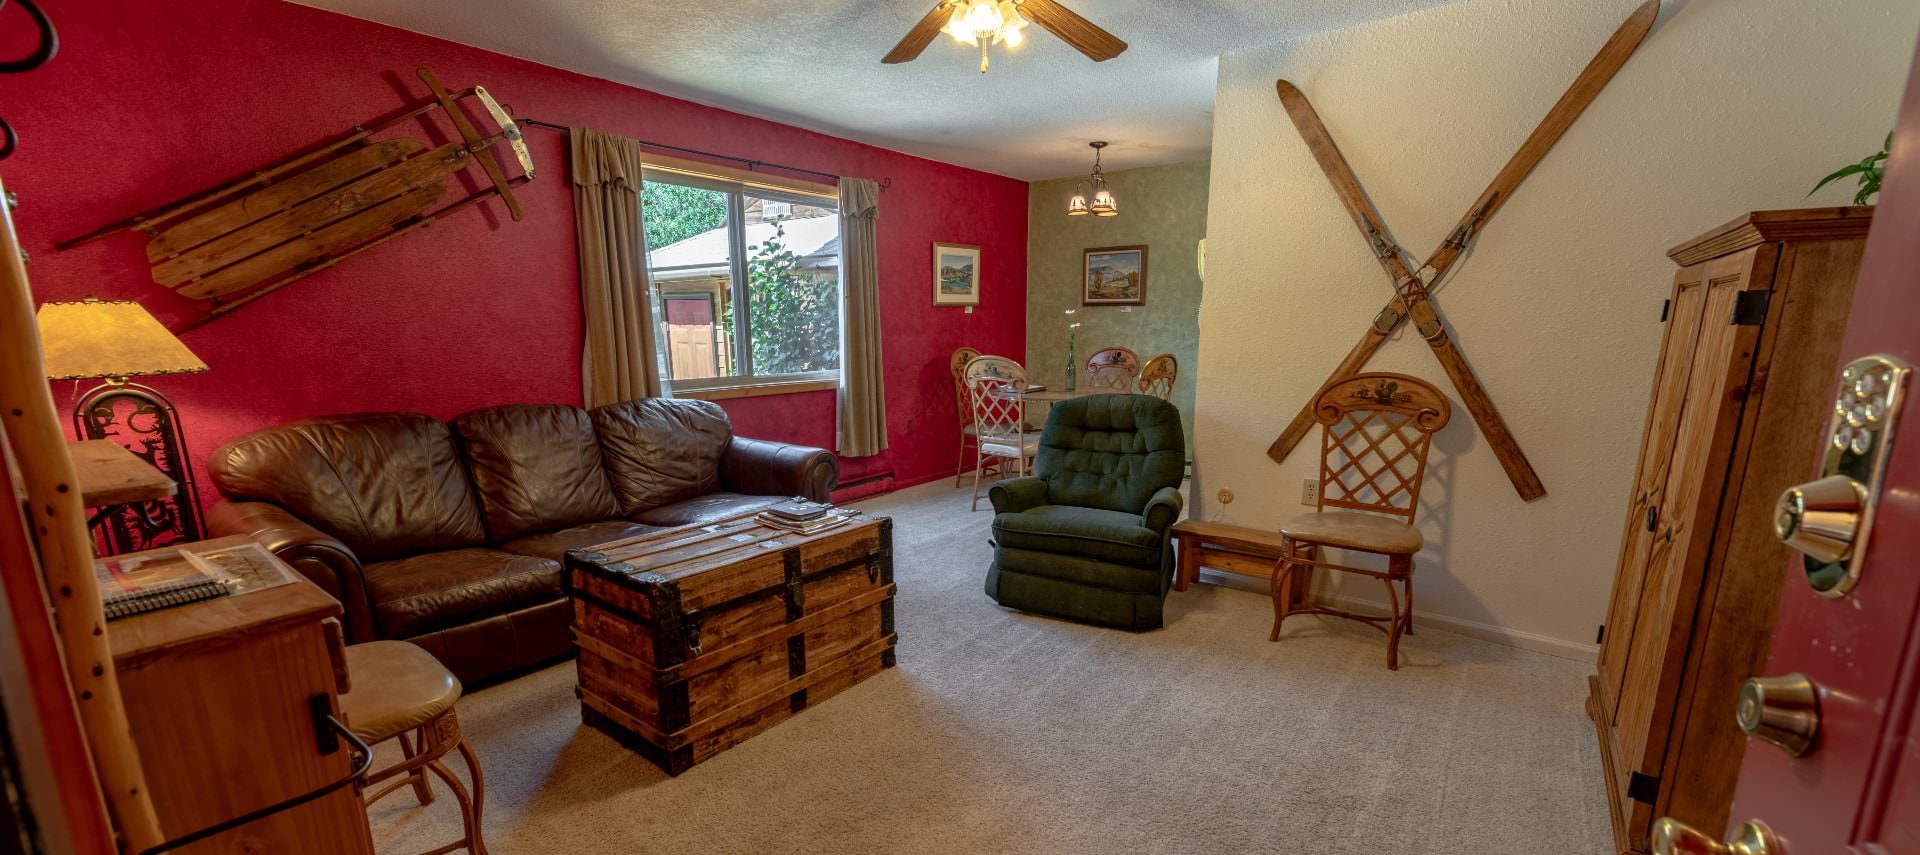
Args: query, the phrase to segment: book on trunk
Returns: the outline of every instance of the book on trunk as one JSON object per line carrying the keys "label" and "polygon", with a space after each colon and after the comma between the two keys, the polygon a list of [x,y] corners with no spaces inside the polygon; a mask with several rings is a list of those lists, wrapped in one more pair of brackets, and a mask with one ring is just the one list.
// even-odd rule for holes
{"label": "book on trunk", "polygon": [[232,594],[241,594],[295,581],[264,547],[252,542],[236,546],[204,547],[194,543],[180,548],[101,558],[96,563],[96,575],[105,615],[112,620]]}

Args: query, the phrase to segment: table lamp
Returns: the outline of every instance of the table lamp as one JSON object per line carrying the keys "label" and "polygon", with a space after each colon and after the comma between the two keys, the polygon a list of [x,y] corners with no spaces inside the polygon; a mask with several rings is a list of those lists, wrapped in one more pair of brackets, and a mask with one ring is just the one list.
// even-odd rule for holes
{"label": "table lamp", "polygon": [[184,441],[174,406],[157,390],[128,380],[133,377],[204,372],[209,368],[151,314],[134,301],[103,301],[89,296],[80,302],[46,302],[36,314],[49,380],[98,379],[104,381],[78,398],[73,411],[76,433],[82,439],[111,439],[177,482],[181,488],[173,497],[121,507],[101,519],[99,533],[108,555],[204,539],[204,530]]}

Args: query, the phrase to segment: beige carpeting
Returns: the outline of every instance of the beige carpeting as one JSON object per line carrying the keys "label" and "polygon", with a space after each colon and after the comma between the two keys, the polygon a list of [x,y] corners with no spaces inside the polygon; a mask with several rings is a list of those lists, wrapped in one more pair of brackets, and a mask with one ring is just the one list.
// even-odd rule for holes
{"label": "beige carpeting", "polygon": [[[570,662],[469,694],[458,708],[486,772],[485,838],[492,853],[1234,853],[1595,853],[1607,851],[1608,822],[1594,737],[1581,709],[1587,666],[1427,629],[1405,641],[1399,673],[1384,670],[1381,635],[1369,628],[1318,617],[1296,618],[1279,644],[1266,641],[1271,612],[1263,595],[1203,584],[1168,601],[1168,628],[1139,635],[1003,611],[982,594],[990,512],[968,513],[966,492],[935,483],[862,504],[895,517],[900,665],[674,779],[580,722]],[[457,813],[443,787],[437,804],[419,809],[404,791],[375,806],[374,831],[384,853],[420,852],[458,836]]]}

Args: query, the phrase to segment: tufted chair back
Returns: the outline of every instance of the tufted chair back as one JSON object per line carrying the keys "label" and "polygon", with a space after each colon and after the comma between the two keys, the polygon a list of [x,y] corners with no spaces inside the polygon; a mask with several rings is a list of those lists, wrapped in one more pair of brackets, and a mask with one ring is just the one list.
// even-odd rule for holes
{"label": "tufted chair back", "polygon": [[1047,502],[1140,514],[1158,489],[1180,485],[1185,467],[1184,437],[1179,411],[1168,402],[1152,396],[1133,394],[1093,394],[1056,403],[1052,408],[1043,431],[1035,474],[1048,483]]}

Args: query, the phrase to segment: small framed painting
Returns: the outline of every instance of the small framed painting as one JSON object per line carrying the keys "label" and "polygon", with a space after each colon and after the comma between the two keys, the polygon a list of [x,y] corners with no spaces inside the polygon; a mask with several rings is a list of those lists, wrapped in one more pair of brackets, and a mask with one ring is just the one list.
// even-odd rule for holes
{"label": "small framed painting", "polygon": [[1144,305],[1147,273],[1148,246],[1134,246],[1091,248],[1084,251],[1082,305]]}
{"label": "small framed painting", "polygon": [[980,301],[980,247],[971,245],[935,243],[933,247],[934,293],[934,306],[977,306]]}

